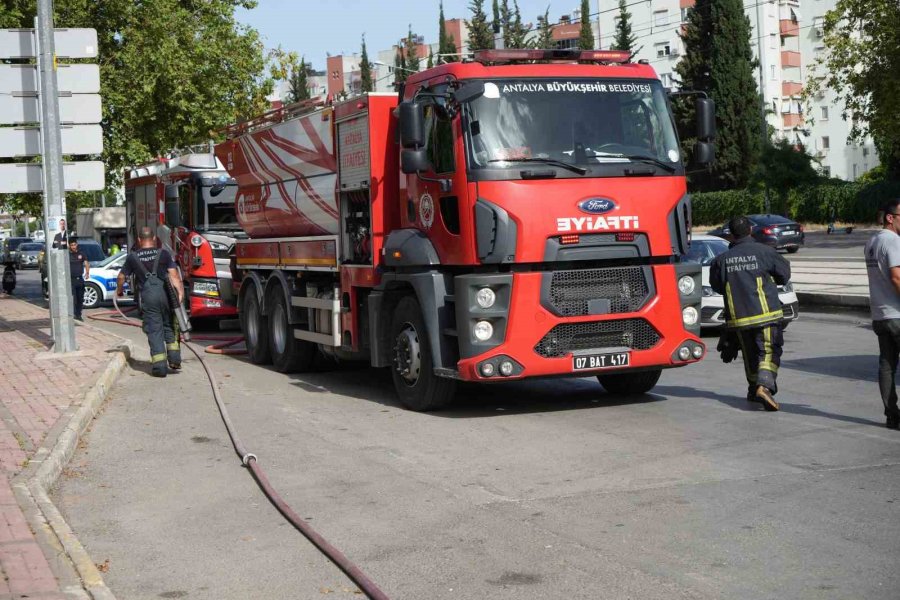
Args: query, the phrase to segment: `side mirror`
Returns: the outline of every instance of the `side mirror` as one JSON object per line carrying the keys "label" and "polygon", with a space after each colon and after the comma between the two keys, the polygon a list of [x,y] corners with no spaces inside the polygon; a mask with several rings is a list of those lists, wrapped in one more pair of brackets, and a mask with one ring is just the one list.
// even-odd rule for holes
{"label": "side mirror", "polygon": [[431,165],[426,153],[425,149],[404,149],[401,153],[401,169],[404,174],[417,174],[431,169]]}
{"label": "side mirror", "polygon": [[217,183],[211,187],[210,192],[210,197],[215,197],[221,194],[226,188],[226,184],[222,183]]}
{"label": "side mirror", "polygon": [[452,94],[452,99],[459,104],[464,104],[472,101],[484,95],[485,91],[485,84],[481,81],[474,81],[466,84],[456,90]]}
{"label": "side mirror", "polygon": [[709,165],[714,161],[715,155],[715,146],[712,142],[699,141],[694,145],[693,154],[693,160],[696,165],[705,167]]}
{"label": "side mirror", "polygon": [[697,135],[698,139],[705,142],[709,142],[715,139],[716,135],[715,104],[713,100],[708,98],[697,98],[695,104]]}
{"label": "side mirror", "polygon": [[399,117],[400,139],[403,148],[413,148],[425,145],[425,131],[424,112],[422,104],[414,101],[405,101],[399,104]]}

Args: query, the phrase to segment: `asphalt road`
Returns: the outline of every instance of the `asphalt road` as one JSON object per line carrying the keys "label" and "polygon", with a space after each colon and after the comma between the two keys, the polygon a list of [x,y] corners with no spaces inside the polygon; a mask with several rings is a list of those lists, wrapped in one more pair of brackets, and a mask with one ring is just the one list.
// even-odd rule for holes
{"label": "asphalt road", "polygon": [[[698,365],[666,372],[653,394],[630,400],[605,394],[593,379],[540,381],[462,389],[456,408],[440,413],[419,415],[397,407],[386,371],[348,368],[320,374],[285,376],[232,357],[210,357],[240,435],[283,495],[315,528],[354,560],[394,599],[478,599],[897,598],[900,580],[900,433],[884,429],[875,380],[876,340],[862,318],[805,315],[787,330],[779,413],[765,413],[745,403],[742,367],[709,358]],[[138,329],[101,325],[137,341],[138,361],[122,377],[56,491],[55,500],[96,562],[109,566],[104,578],[119,598],[288,599],[359,597],[353,585],[280,517],[260,493],[233,453],[197,360],[189,358],[182,373],[160,381],[146,375],[147,349]]]}

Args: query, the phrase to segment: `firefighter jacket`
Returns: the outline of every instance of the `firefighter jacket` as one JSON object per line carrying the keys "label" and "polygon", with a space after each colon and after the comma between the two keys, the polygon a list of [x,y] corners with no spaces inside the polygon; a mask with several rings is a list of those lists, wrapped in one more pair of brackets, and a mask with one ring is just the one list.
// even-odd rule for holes
{"label": "firefighter jacket", "polygon": [[775,249],[756,242],[749,236],[732,243],[729,249],[714,259],[710,269],[710,285],[714,291],[724,295],[725,305],[726,325],[733,329],[751,328],[778,322],[782,319],[783,313],[776,286],[786,284],[790,278],[790,266],[787,260],[780,256]]}

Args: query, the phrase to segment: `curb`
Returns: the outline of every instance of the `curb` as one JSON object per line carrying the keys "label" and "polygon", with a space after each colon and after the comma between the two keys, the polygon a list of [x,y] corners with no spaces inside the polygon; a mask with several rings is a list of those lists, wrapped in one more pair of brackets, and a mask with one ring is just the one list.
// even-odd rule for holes
{"label": "curb", "polygon": [[868,310],[870,307],[870,300],[869,296],[861,295],[837,294],[833,293],[803,292],[797,291],[796,294],[801,306],[820,306],[843,307],[852,308],[860,310]]}
{"label": "curb", "polygon": [[117,600],[105,584],[97,567],[50,498],[48,493],[74,454],[79,440],[105,401],[109,391],[126,364],[133,351],[133,345],[129,340],[124,341],[110,351],[115,354],[94,385],[85,393],[81,405],[75,412],[56,439],[51,450],[43,447],[36,452],[31,462],[39,462],[39,466],[23,481],[16,482],[12,486],[20,502],[30,504],[37,511],[26,511],[34,532],[43,531],[56,539],[51,541],[55,547],[58,543],[73,565],[84,588],[94,600]]}

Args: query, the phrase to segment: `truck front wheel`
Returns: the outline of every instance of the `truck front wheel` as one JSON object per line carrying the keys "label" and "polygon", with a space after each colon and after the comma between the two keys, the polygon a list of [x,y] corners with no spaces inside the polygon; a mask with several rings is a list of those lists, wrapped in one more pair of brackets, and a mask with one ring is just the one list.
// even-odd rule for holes
{"label": "truck front wheel", "polygon": [[253,364],[267,364],[271,359],[268,330],[268,319],[262,313],[260,304],[256,290],[251,288],[245,293],[241,318],[241,323],[245,339],[248,356]]}
{"label": "truck front wheel", "polygon": [[316,350],[314,343],[298,339],[294,335],[294,328],[289,322],[289,312],[283,292],[279,286],[270,294],[268,306],[268,320],[270,328],[269,338],[273,365],[277,371],[284,373],[312,371]]}
{"label": "truck front wheel", "polygon": [[647,371],[616,373],[597,376],[598,381],[606,390],[612,394],[628,396],[639,395],[649,392],[657,383],[661,375],[661,369]]}
{"label": "truck front wheel", "polygon": [[416,411],[431,411],[445,407],[452,402],[456,388],[456,380],[435,376],[433,356],[420,306],[415,297],[407,296],[400,300],[394,311],[391,329],[392,351],[392,377],[400,401],[406,408]]}

